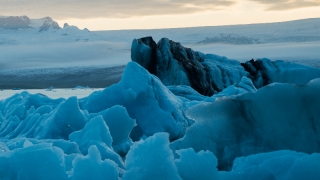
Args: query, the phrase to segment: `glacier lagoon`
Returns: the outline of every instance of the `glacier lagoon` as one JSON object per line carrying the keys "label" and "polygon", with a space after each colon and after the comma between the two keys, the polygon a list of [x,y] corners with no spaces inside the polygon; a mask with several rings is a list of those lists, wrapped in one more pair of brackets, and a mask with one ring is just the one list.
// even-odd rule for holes
{"label": "glacier lagoon", "polygon": [[[42,94],[33,94],[22,92],[0,101],[0,179],[213,179],[318,179],[320,175],[319,171],[320,151],[319,139],[320,129],[320,116],[319,112],[320,98],[320,69],[279,61],[275,62],[265,59],[261,61],[264,67],[252,74],[239,62],[215,55],[201,54],[165,40],[162,45],[154,49],[147,42],[137,39],[133,44],[133,62],[128,63],[119,83],[104,89],[93,92],[86,97],[74,97],[52,99]],[[203,70],[190,76],[184,66],[178,60],[186,51],[192,54],[187,56],[192,66],[210,68],[203,77]],[[199,87],[209,82],[213,86],[212,96],[205,96],[201,88],[196,90],[190,87]],[[147,64],[155,64],[152,72]],[[198,83],[194,83],[194,77],[198,77]],[[202,60],[196,59],[202,56]]]}

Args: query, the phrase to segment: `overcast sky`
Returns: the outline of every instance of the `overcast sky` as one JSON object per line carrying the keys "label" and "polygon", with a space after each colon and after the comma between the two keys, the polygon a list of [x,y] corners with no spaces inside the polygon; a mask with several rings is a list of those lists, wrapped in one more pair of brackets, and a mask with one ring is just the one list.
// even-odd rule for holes
{"label": "overcast sky", "polygon": [[49,16],[56,20],[61,25],[65,22],[82,28],[86,27],[92,30],[107,29],[136,29],[157,28],[180,27],[222,25],[273,22],[316,17],[320,17],[320,0],[196,0],[101,0],[0,0],[0,15],[11,16],[26,15],[32,18],[39,18]]}

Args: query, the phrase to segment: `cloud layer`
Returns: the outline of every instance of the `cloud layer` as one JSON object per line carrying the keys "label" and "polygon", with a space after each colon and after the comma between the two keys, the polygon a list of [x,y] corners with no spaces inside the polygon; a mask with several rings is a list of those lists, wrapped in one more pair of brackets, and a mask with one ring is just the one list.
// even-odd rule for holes
{"label": "cloud layer", "polygon": [[[130,17],[141,16],[156,15],[179,14],[187,14],[209,10],[225,9],[230,6],[236,3],[245,0],[167,0],[0,0],[0,11],[1,15],[27,15],[31,17],[37,17],[50,16],[56,19],[75,18],[89,18],[110,17],[114,18],[121,17]],[[320,6],[320,0],[249,0],[267,5],[266,10],[283,10],[314,6]]]}
{"label": "cloud layer", "polygon": [[7,15],[7,14],[18,15],[25,14],[31,17],[42,17],[44,14],[49,15],[55,18],[85,18],[108,17],[127,17],[140,16],[155,15],[178,14],[187,14],[207,10],[214,10],[223,7],[229,6],[235,3],[231,0],[196,0],[198,1],[190,0],[53,0],[0,0],[0,13]]}
{"label": "cloud layer", "polygon": [[250,1],[258,2],[262,4],[268,5],[266,9],[269,10],[287,10],[294,9],[303,8],[307,7],[320,6],[320,0],[252,0]]}

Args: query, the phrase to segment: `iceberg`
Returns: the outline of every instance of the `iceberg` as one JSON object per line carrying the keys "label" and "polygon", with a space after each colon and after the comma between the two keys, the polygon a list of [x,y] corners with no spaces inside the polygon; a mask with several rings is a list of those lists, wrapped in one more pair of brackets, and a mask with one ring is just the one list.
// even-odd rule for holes
{"label": "iceberg", "polygon": [[149,72],[134,62],[129,62],[120,82],[102,91],[92,93],[91,95],[79,101],[80,108],[87,110],[89,114],[98,113],[113,106],[118,105],[125,107],[130,117],[131,118],[136,120],[137,126],[134,127],[130,135],[133,140],[138,140],[143,136],[149,136],[159,132],[168,132],[171,139],[176,139],[183,136],[186,128],[194,122],[185,116],[185,111],[188,107],[182,100],[178,98],[169,90],[161,82],[158,78],[148,73]]}
{"label": "iceberg", "polygon": [[204,54],[183,46],[179,43],[165,38],[163,38],[156,44],[151,36],[138,39],[134,39],[132,43],[131,54],[132,61],[135,61],[145,68],[152,74],[156,75],[162,82],[165,86],[174,85],[185,85],[190,86],[199,93],[207,96],[211,96],[220,92],[229,86],[239,82],[245,76],[251,79],[257,89],[273,82],[293,83],[302,85],[307,83],[311,80],[320,77],[320,70],[317,68],[313,68],[298,64],[285,62],[280,60],[276,61],[272,61],[268,59],[251,60],[244,63],[234,60],[212,54]]}

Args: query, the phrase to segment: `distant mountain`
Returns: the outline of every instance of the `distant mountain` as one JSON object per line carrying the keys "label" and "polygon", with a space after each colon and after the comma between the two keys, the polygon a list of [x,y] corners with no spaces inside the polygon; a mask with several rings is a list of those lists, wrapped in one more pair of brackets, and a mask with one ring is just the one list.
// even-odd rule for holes
{"label": "distant mountain", "polygon": [[0,28],[4,29],[8,29],[15,30],[20,28],[21,29],[33,28],[30,26],[29,26],[31,22],[30,19],[26,16],[10,16],[8,17],[0,17]]}
{"label": "distant mountain", "polygon": [[29,17],[25,16],[9,16],[7,17],[0,17],[0,29],[7,29],[11,30],[24,29],[36,29],[40,32],[45,31],[47,31],[51,29],[55,29],[56,30],[61,29],[61,28],[58,23],[51,18],[50,17],[46,17],[39,19],[30,19]]}
{"label": "distant mountain", "polygon": [[46,17],[41,19],[43,22],[43,23],[39,28],[40,33],[42,31],[46,31],[50,29],[61,29],[61,28],[58,23],[51,18],[50,17]]}

